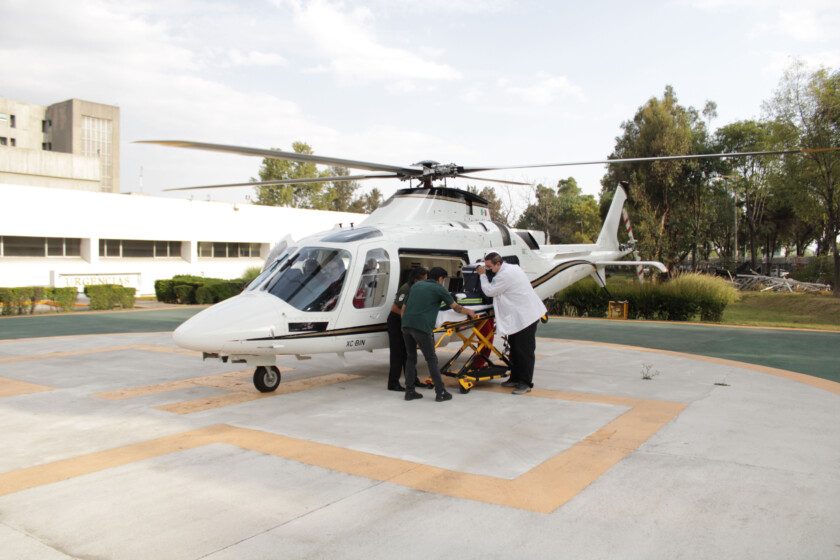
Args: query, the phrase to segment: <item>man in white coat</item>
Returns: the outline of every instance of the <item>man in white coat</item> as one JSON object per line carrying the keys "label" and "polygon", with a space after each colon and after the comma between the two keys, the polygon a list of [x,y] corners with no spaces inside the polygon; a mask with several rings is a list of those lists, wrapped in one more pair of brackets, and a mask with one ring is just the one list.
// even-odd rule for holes
{"label": "man in white coat", "polygon": [[[492,252],[485,256],[485,266],[478,268],[482,291],[486,296],[494,298],[493,302],[495,315],[496,329],[499,334],[506,335],[510,346],[511,376],[501,386],[514,387],[513,394],[524,394],[531,390],[535,362],[536,332],[538,321],[546,314],[547,309],[535,292],[525,272],[517,265],[505,262],[498,253]],[[487,280],[486,270],[491,270],[494,274],[492,281]]]}

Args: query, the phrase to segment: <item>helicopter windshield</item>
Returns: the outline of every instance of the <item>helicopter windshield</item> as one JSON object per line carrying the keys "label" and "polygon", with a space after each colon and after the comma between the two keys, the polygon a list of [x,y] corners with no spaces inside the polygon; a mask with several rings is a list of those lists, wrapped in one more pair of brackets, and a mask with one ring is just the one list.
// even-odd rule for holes
{"label": "helicopter windshield", "polygon": [[259,289],[266,291],[288,303],[299,310],[313,312],[334,310],[337,305],[347,273],[350,262],[350,253],[344,250],[320,247],[306,247],[287,259],[274,269],[274,273]]}
{"label": "helicopter windshield", "polygon": [[246,287],[244,291],[251,291],[255,290],[265,283],[266,279],[273,275],[281,265],[288,257],[291,254],[297,251],[297,247],[291,247],[283,251],[273,262],[266,266],[264,270]]}

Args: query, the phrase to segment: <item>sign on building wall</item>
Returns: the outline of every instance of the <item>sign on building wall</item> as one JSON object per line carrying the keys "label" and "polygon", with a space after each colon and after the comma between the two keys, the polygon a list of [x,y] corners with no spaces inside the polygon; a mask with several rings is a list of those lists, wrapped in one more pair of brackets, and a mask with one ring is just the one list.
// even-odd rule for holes
{"label": "sign on building wall", "polygon": [[107,284],[115,284],[140,289],[141,274],[139,272],[127,273],[85,273],[75,274],[59,273],[56,271],[51,271],[51,285],[54,287],[76,287],[79,291],[83,290],[85,286]]}

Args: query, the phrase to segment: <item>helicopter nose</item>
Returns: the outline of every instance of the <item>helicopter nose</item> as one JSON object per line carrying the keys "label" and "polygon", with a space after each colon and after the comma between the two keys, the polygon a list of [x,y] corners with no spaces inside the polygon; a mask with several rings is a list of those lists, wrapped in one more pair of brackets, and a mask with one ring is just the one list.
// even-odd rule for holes
{"label": "helicopter nose", "polygon": [[173,339],[178,346],[188,349],[211,353],[236,352],[247,339],[272,337],[287,333],[287,322],[284,316],[282,302],[277,298],[268,294],[258,293],[246,293],[230,298],[202,311],[179,326],[173,333]]}

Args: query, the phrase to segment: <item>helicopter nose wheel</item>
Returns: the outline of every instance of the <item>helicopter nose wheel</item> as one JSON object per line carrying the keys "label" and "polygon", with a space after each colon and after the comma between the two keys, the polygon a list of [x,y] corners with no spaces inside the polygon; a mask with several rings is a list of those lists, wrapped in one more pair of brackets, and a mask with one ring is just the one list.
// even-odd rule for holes
{"label": "helicopter nose wheel", "polygon": [[281,374],[279,368],[275,366],[266,367],[264,366],[258,366],[255,370],[253,378],[254,385],[259,392],[266,393],[275,391],[281,382]]}

